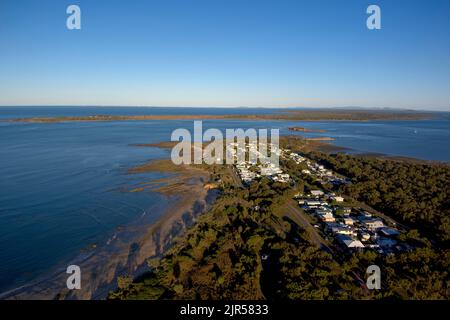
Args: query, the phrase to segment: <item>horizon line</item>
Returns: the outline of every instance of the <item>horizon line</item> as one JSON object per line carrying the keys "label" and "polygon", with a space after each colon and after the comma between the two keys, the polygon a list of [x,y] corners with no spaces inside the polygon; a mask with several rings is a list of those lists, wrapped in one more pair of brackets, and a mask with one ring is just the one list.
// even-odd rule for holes
{"label": "horizon line", "polygon": [[63,107],[75,107],[86,108],[90,107],[111,108],[152,108],[182,108],[186,109],[193,108],[197,108],[201,109],[204,108],[227,109],[303,109],[330,109],[353,110],[375,110],[410,111],[433,112],[450,112],[450,107],[438,107],[430,109],[403,107],[378,107],[356,106],[284,106],[210,106],[178,106],[168,105],[164,106],[152,105],[90,105],[50,104],[40,104],[32,105],[28,104],[14,105],[6,105],[0,104],[0,108],[11,107],[11,108],[18,107]]}

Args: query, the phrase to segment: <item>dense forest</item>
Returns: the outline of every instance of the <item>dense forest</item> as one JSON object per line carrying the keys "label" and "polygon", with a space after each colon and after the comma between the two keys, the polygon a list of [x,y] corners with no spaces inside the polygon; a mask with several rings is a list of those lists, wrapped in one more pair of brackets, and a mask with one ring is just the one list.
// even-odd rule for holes
{"label": "dense forest", "polygon": [[[284,205],[292,196],[292,192],[303,182],[298,180],[293,187],[271,182],[267,179],[253,182],[248,188],[242,188],[222,178],[220,166],[213,166],[212,180],[219,185],[222,193],[209,212],[200,217],[195,225],[188,230],[162,258],[148,261],[153,270],[137,279],[126,277],[119,278],[117,290],[109,294],[109,299],[323,299],[446,299],[450,298],[448,273],[450,257],[449,251],[434,246],[414,230],[401,236],[417,241],[416,249],[394,256],[385,256],[369,251],[346,255],[328,253],[309,241],[303,229],[283,214]],[[378,264],[382,270],[382,290],[369,290],[365,287],[366,267],[372,264]],[[368,164],[361,165],[365,171],[370,172]],[[323,159],[332,163],[336,157]],[[404,170],[391,168],[391,173]],[[440,206],[442,201],[437,201],[435,205]],[[357,183],[352,186],[357,189]],[[443,170],[438,168],[429,170]]]}
{"label": "dense forest", "polygon": [[354,156],[342,154],[330,154],[311,152],[311,157],[336,171],[350,178],[352,183],[342,188],[342,192],[367,204],[409,226],[418,229],[420,233],[428,238],[439,241],[441,246],[448,246],[450,239],[450,199],[449,195],[450,175],[450,166],[442,164],[419,163],[415,161],[380,159],[372,157]]}

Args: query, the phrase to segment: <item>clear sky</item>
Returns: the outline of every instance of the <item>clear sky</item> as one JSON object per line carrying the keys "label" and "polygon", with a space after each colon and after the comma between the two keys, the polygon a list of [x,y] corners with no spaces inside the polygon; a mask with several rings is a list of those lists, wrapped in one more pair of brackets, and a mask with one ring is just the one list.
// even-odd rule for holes
{"label": "clear sky", "polygon": [[[141,0],[0,0],[0,105],[137,105],[160,106],[293,106],[330,107],[357,106],[450,110],[450,1],[381,0],[303,1],[272,0]],[[371,4],[380,5],[382,12],[382,30],[371,31],[366,28],[366,8]],[[81,7],[82,30],[67,30],[66,25],[66,7],[75,3]]]}

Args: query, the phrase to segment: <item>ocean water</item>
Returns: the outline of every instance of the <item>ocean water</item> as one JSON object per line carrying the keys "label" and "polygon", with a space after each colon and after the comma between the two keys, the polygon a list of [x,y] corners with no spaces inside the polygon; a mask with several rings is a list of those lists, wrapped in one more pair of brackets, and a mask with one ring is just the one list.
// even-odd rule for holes
{"label": "ocean water", "polygon": [[329,122],[312,122],[302,123],[303,126],[312,129],[321,129],[327,131],[324,133],[303,133],[304,136],[316,137],[318,136],[331,137],[336,139],[333,144],[349,148],[349,152],[362,153],[379,153],[394,156],[402,156],[428,160],[450,162],[450,113],[439,112],[434,114],[434,118],[429,120],[407,121],[382,121],[360,122],[343,121]]}
{"label": "ocean water", "polygon": [[[169,157],[169,150],[130,146],[137,143],[155,143],[169,140],[173,130],[177,128],[193,129],[193,123],[189,120],[157,121],[146,121],[41,123],[26,123],[0,122],[0,293],[28,283],[60,266],[66,264],[93,245],[103,246],[119,227],[134,223],[152,224],[164,211],[168,200],[154,192],[131,193],[125,191],[137,186],[141,182],[160,178],[165,175],[159,173],[130,175],[126,173],[130,167],[141,164],[149,160]],[[309,136],[325,136],[335,138],[334,144],[351,148],[353,152],[372,152],[450,162],[450,113],[436,113],[434,119],[424,121],[316,122],[214,120],[203,121],[204,129],[213,127],[223,130],[227,128],[279,128],[282,134],[301,134],[288,131],[289,126],[304,126],[308,128],[326,130],[326,133],[300,133]],[[10,108],[0,107],[0,119],[43,116],[73,116],[102,114],[123,115],[155,114],[249,114],[278,112],[278,109],[264,109],[146,108],[30,107]]]}

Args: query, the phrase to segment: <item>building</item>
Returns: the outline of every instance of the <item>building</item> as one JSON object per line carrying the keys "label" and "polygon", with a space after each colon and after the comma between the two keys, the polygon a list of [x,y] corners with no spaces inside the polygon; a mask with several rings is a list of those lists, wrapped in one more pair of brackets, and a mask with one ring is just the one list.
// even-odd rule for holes
{"label": "building", "polygon": [[344,224],[346,225],[353,226],[354,224],[354,220],[352,218],[348,217],[347,217],[345,218],[344,219]]}
{"label": "building", "polygon": [[344,214],[350,214],[352,210],[352,208],[348,207],[343,207],[342,210]]}
{"label": "building", "polygon": [[361,213],[363,217],[367,219],[367,218],[371,218],[372,216],[372,214],[368,212],[364,211]]}
{"label": "building", "polygon": [[272,178],[274,180],[272,181],[278,182],[285,183],[289,182],[289,178],[290,178],[289,174],[279,174],[277,175]]}
{"label": "building", "polygon": [[262,167],[260,168],[261,172],[261,175],[267,176],[271,176],[282,173],[282,170],[278,167],[269,166],[267,167]]}
{"label": "building", "polygon": [[383,235],[387,237],[394,237],[400,234],[401,233],[397,230],[392,228],[384,227],[382,228],[380,228],[379,232]]}
{"label": "building", "polygon": [[316,215],[331,214],[332,214],[332,210],[326,207],[321,207],[315,210]]}
{"label": "building", "polygon": [[310,191],[311,195],[312,195],[317,197],[325,195],[324,194],[324,192],[320,190],[312,190]]}
{"label": "building", "polygon": [[363,223],[367,229],[371,230],[372,231],[376,231],[376,230],[384,227],[384,222],[378,219],[366,219],[368,220],[364,220]]}
{"label": "building", "polygon": [[[330,212],[324,211],[320,211],[322,212],[318,213],[318,216],[322,221],[327,222],[335,222],[335,219],[332,213]],[[317,214],[317,211],[316,212]]]}
{"label": "building", "polygon": [[339,235],[336,237],[339,242],[345,246],[350,249],[361,249],[365,247],[363,243],[360,242],[362,241],[356,240],[346,235]]}
{"label": "building", "polygon": [[347,228],[344,226],[340,225],[336,227],[334,227],[332,228],[332,232],[336,234],[346,235],[350,236],[355,235],[355,233],[351,228]]}
{"label": "building", "polygon": [[350,227],[343,225],[339,223],[327,223],[326,226],[327,231],[338,235],[345,235],[349,236],[351,235],[355,235],[355,233]]}
{"label": "building", "polygon": [[344,198],[340,196],[335,196],[331,197],[331,200],[337,202],[343,202],[344,200]]}
{"label": "building", "polygon": [[309,207],[311,208],[315,208],[320,206],[323,204],[319,201],[313,200],[306,200],[305,202],[304,200],[304,205]]}
{"label": "building", "polygon": [[380,238],[375,242],[382,248],[387,249],[392,247],[396,245],[397,243],[398,242],[392,239],[384,238]]}

